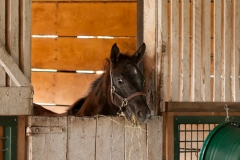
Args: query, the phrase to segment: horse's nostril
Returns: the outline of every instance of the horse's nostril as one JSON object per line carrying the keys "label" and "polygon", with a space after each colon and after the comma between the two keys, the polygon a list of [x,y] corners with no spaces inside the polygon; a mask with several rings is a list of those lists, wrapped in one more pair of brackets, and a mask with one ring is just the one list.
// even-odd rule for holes
{"label": "horse's nostril", "polygon": [[143,113],[140,109],[137,113],[137,116],[141,118],[145,115]]}

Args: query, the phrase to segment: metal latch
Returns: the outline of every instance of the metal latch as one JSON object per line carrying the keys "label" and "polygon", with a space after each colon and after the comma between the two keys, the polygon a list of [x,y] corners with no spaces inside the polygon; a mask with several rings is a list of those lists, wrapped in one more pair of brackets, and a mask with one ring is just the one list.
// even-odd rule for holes
{"label": "metal latch", "polygon": [[62,127],[52,127],[54,126],[48,127],[43,126],[35,127],[30,126],[26,128],[26,136],[31,136],[33,134],[59,134],[64,133],[64,128]]}

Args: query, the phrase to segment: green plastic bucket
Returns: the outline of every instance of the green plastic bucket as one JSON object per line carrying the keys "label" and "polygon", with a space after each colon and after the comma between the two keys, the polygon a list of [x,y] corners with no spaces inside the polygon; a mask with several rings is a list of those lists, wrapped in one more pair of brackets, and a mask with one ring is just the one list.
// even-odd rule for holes
{"label": "green plastic bucket", "polygon": [[199,160],[240,160],[240,123],[236,122],[228,122],[217,125],[212,131],[211,131],[206,139],[203,144],[203,146],[201,150]]}

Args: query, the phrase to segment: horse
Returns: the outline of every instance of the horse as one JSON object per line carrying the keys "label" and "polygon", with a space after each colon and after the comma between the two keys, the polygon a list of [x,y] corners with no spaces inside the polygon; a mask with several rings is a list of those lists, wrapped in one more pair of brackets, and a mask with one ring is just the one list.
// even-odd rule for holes
{"label": "horse", "polygon": [[[104,73],[91,84],[90,90],[87,96],[83,97],[78,100],[71,106],[67,112],[61,115],[89,116],[104,115],[124,115],[129,120],[133,123],[146,123],[151,117],[150,110],[147,104],[146,97],[145,93],[143,92],[144,88],[145,79],[142,73],[138,67],[139,62],[141,62],[143,58],[146,48],[144,42],[135,53],[131,57],[129,54],[125,54],[121,53],[116,43],[111,48],[110,58],[106,60],[106,63],[104,67]],[[44,113],[44,109],[38,106],[34,106],[34,113],[38,112],[37,115],[43,114],[52,116],[55,113],[48,110]]]}

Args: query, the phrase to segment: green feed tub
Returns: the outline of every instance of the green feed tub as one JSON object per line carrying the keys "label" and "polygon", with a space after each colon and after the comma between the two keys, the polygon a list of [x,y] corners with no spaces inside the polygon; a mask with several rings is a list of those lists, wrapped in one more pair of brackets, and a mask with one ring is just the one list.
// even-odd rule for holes
{"label": "green feed tub", "polygon": [[201,150],[199,160],[240,160],[240,123],[236,122],[225,122],[227,123],[220,124],[213,129],[209,134],[205,141]]}

